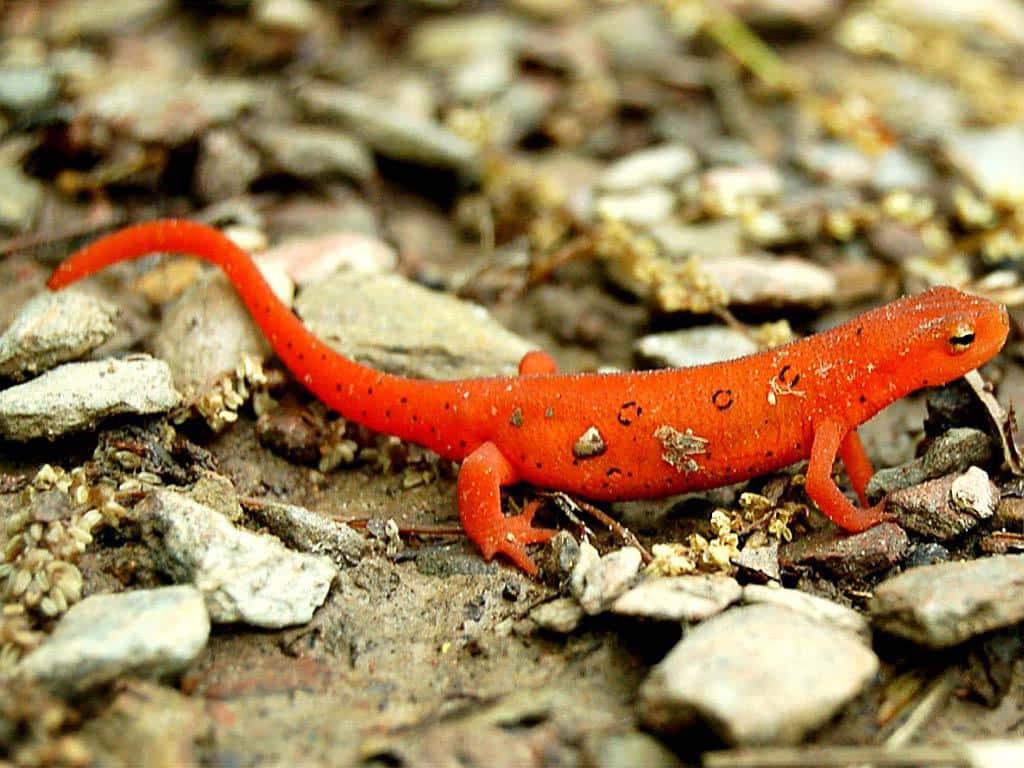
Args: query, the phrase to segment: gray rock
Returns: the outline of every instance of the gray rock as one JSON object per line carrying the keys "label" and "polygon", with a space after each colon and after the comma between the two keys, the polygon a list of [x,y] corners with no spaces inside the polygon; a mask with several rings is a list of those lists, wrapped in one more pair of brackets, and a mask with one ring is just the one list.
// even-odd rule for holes
{"label": "gray rock", "polygon": [[66,364],[47,372],[35,379],[0,392],[0,436],[10,440],[21,441],[39,438],[52,439],[74,431],[91,429],[104,419],[115,414],[147,414],[164,413],[179,404],[180,396],[173,386],[169,367],[162,361],[141,355],[128,358]]}
{"label": "gray rock", "polygon": [[796,743],[807,733],[828,721],[873,678],[879,665],[876,656],[852,633],[810,620],[786,608],[772,605],[754,605],[728,611],[692,629],[654,669],[640,691],[640,716],[646,726],[659,731],[676,731],[702,720],[728,743],[737,745]]}
{"label": "gray rock", "polygon": [[1015,125],[986,129],[949,132],[944,139],[944,149],[950,162],[989,198],[996,202],[1012,204],[1024,197],[1024,127]]}
{"label": "gray rock", "polygon": [[210,622],[201,593],[192,586],[172,586],[154,589],[90,596],[70,608],[44,643],[23,659],[16,668],[16,673],[38,682],[59,695],[78,694],[126,675],[160,678],[181,672],[205,647],[210,629]]}
{"label": "gray rock", "polygon": [[514,82],[516,66],[512,55],[503,51],[489,51],[470,59],[460,66],[451,76],[449,86],[454,97],[462,101],[476,102],[501,95]]}
{"label": "gray rock", "polygon": [[838,141],[822,141],[804,146],[798,149],[795,158],[804,170],[815,177],[831,183],[855,186],[866,185],[873,177],[873,160],[854,146]]}
{"label": "gray rock", "polygon": [[973,466],[968,472],[956,476],[952,475],[924,482],[918,485],[896,491],[888,496],[887,509],[897,515],[901,525],[928,538],[943,541],[956,537],[976,527],[980,521],[993,516],[998,500],[998,491],[983,470]]}
{"label": "gray rock", "polygon": [[692,256],[701,259],[728,256],[739,256],[743,247],[743,240],[741,227],[738,221],[726,219],[695,224],[684,224],[674,219],[663,221],[651,228],[650,234],[669,255],[681,259],[688,259]]}
{"label": "gray rock", "polygon": [[265,502],[257,505],[248,505],[249,514],[289,546],[300,551],[328,556],[339,566],[358,564],[369,549],[369,542],[364,537],[347,525],[300,506],[280,503]]}
{"label": "gray rock", "polygon": [[377,151],[384,155],[428,166],[449,167],[470,175],[476,175],[480,152],[474,145],[432,120],[399,111],[391,104],[371,98],[357,91],[320,82],[311,82],[301,87],[298,93],[299,99],[307,110],[320,117],[339,121]]}
{"label": "gray rock", "polygon": [[588,615],[596,615],[604,611],[633,584],[639,571],[642,560],[640,551],[633,547],[623,547],[600,558],[596,563],[587,558],[581,557],[576,566],[570,579],[570,590]]}
{"label": "gray rock", "polygon": [[503,55],[507,52],[517,50],[526,36],[526,29],[522,22],[510,15],[484,12],[468,14],[441,16],[423,19],[411,29],[408,50],[413,59],[442,69],[452,65],[489,54]]}
{"label": "gray rock", "polygon": [[694,328],[646,335],[634,342],[634,352],[645,362],[660,367],[686,367],[738,358],[758,351],[758,346],[751,338],[735,330],[722,326],[703,326]]}
{"label": "gray rock", "polygon": [[781,173],[775,166],[763,163],[752,163],[742,165],[714,167],[701,174],[701,194],[704,207],[708,212],[718,216],[736,216],[741,212],[747,202],[775,198],[783,192],[784,182]]}
{"label": "gray rock", "polygon": [[560,634],[567,634],[573,632],[583,620],[586,614],[576,599],[567,597],[553,600],[539,605],[530,612],[529,616],[537,625],[543,629]]}
{"label": "gray rock", "polygon": [[975,635],[1014,624],[1024,619],[1024,555],[1002,555],[972,561],[943,563],[911,569],[876,586],[869,606],[873,624],[880,629],[932,648],[940,648],[956,645]]}
{"label": "gray rock", "polygon": [[317,23],[319,14],[317,5],[309,0],[254,0],[250,9],[251,18],[258,24],[269,28],[299,35],[311,33]]}
{"label": "gray rock", "polygon": [[19,381],[64,362],[82,357],[109,339],[115,331],[113,319],[117,311],[115,306],[92,295],[69,289],[57,293],[43,292],[26,302],[17,316],[0,338],[0,377]]}
{"label": "gray rock", "polygon": [[681,180],[683,176],[696,170],[698,163],[696,153],[687,145],[676,143],[670,143],[637,151],[625,156],[610,164],[602,173],[599,184],[603,189],[613,191],[622,191],[642,188],[657,185],[670,185]]}
{"label": "gray rock", "polygon": [[330,558],[288,550],[275,536],[255,534],[235,527],[225,516],[174,491],[160,490],[149,495],[137,507],[144,538],[151,550],[159,568],[176,581],[192,583],[202,592],[211,620],[216,623],[240,622],[259,627],[278,628],[307,622],[326,597],[337,570]]}
{"label": "gray rock", "polygon": [[212,126],[227,124],[238,119],[244,112],[264,108],[273,102],[273,92],[266,86],[250,79],[206,78],[192,77],[185,81],[151,77],[121,78],[82,97],[80,105],[81,114],[112,125],[137,140],[172,145],[177,145],[198,137]]}
{"label": "gray rock", "polygon": [[213,129],[202,136],[195,175],[195,187],[200,196],[207,201],[216,202],[241,195],[249,189],[250,184],[258,178],[262,170],[262,163],[256,151],[246,144],[233,129]]}
{"label": "gray rock", "polygon": [[58,89],[56,73],[51,66],[0,66],[0,108],[16,111],[34,109],[47,105],[56,97]]}
{"label": "gray rock", "polygon": [[873,187],[879,191],[898,190],[916,190],[925,189],[932,181],[934,176],[931,166],[902,146],[896,146],[884,152],[875,159],[873,175],[871,181]]}
{"label": "gray rock", "polygon": [[676,197],[666,189],[659,187],[649,187],[643,189],[605,194],[598,198],[595,204],[595,210],[600,216],[638,226],[648,226],[670,217],[676,207]]}
{"label": "gray rock", "polygon": [[646,768],[681,768],[684,764],[673,752],[650,735],[638,732],[629,732],[619,735],[613,735],[604,740],[589,763],[596,768],[635,768],[639,766]]}
{"label": "gray rock", "polygon": [[599,6],[593,10],[588,22],[589,29],[606,52],[617,71],[649,73],[661,77],[674,61],[678,60],[678,42],[664,13],[657,7],[645,4],[625,3],[607,7]]}
{"label": "gray rock", "polygon": [[922,456],[898,467],[884,468],[877,471],[868,482],[866,492],[870,500],[876,501],[885,494],[955,472],[962,472],[973,464],[983,464],[990,458],[993,448],[992,439],[982,431],[970,428],[955,428],[948,431],[933,442]]}
{"label": "gray rock", "polygon": [[0,166],[0,226],[17,231],[24,231],[32,228],[43,199],[43,184],[22,172],[20,168],[13,166]]}
{"label": "gray rock", "polygon": [[423,378],[448,379],[516,373],[520,358],[536,346],[505,329],[482,307],[419,286],[397,275],[378,275],[339,273],[306,288],[296,300],[296,309],[312,332],[343,354],[378,369]]}
{"label": "gray rock", "polygon": [[376,237],[353,231],[338,231],[311,237],[302,237],[287,241],[259,254],[260,266],[269,265],[288,275],[298,286],[315,284],[340,271],[352,271],[362,273],[389,273],[397,266],[397,255],[394,248]]}
{"label": "gray rock", "polygon": [[635,617],[666,621],[698,622],[720,613],[733,603],[739,600],[742,592],[740,585],[731,577],[718,574],[702,574],[648,579],[625,592],[612,603],[610,609],[613,613]]}
{"label": "gray rock", "polygon": [[869,623],[865,617],[856,611],[827,599],[794,589],[752,584],[743,587],[743,602],[750,604],[770,604],[787,608],[808,618],[816,623],[832,625],[836,628],[851,632],[870,644],[871,635]]}
{"label": "gray rock", "polygon": [[276,169],[304,179],[333,175],[338,175],[362,182],[367,182],[375,175],[376,167],[370,151],[358,140],[342,132],[330,128],[306,125],[261,124],[248,128],[246,134],[268,157],[269,163]]}
{"label": "gray rock", "polygon": [[731,305],[788,305],[819,306],[832,300],[837,289],[837,278],[831,271],[809,261],[793,257],[734,256],[719,256],[703,260],[704,270],[729,294]]}

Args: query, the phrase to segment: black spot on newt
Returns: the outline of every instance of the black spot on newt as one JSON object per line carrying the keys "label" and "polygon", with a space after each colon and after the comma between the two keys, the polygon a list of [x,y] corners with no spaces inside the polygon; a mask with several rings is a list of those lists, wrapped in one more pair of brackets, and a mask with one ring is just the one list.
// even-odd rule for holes
{"label": "black spot on newt", "polygon": [[711,399],[712,403],[718,410],[723,411],[731,407],[733,403],[733,395],[731,389],[718,389],[713,394]]}
{"label": "black spot on newt", "polygon": [[636,401],[627,401],[621,405],[617,417],[617,421],[624,426],[630,426],[643,412],[642,406],[638,405]]}

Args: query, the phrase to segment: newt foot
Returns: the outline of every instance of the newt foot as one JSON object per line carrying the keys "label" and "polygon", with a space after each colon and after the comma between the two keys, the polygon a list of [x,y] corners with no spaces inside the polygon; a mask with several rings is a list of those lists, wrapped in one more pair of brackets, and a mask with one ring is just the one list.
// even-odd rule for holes
{"label": "newt foot", "polygon": [[524,571],[531,575],[536,575],[538,568],[526,551],[526,545],[546,542],[554,536],[558,531],[554,529],[532,527],[532,522],[540,503],[535,500],[526,503],[522,512],[516,515],[504,517],[500,526],[496,525],[484,554],[489,561],[495,554],[503,555]]}

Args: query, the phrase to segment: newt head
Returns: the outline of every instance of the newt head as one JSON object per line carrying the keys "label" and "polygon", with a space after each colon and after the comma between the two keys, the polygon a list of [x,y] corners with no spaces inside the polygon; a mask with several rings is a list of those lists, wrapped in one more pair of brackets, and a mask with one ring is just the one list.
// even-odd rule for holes
{"label": "newt head", "polygon": [[[996,355],[1006,341],[1009,329],[1008,314],[1004,306],[947,286],[938,286],[915,296],[904,298],[883,308],[886,315],[879,346],[892,348],[892,354],[884,357],[898,369],[887,371],[910,390],[947,383],[982,365]],[[882,368],[891,367],[883,363]]]}

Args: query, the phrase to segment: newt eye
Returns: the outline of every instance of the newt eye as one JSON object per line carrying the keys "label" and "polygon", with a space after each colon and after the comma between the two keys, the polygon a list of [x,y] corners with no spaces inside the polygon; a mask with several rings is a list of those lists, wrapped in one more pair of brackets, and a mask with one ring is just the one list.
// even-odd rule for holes
{"label": "newt eye", "polygon": [[975,340],[975,334],[973,326],[967,323],[961,323],[953,328],[947,342],[952,353],[959,354],[968,350]]}

